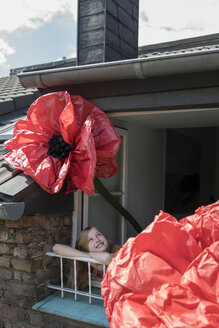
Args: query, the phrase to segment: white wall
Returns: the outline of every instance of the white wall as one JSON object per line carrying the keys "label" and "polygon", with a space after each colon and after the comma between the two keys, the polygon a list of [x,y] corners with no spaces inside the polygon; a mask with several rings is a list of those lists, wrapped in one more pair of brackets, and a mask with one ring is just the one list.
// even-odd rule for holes
{"label": "white wall", "polygon": [[[154,218],[154,217],[163,208],[164,200],[164,189],[165,167],[165,130],[157,129],[151,129],[138,125],[131,124],[123,121],[116,120],[112,120],[113,124],[116,126],[128,129],[128,197],[127,208],[138,221],[144,229]],[[133,228],[128,223],[128,237],[133,236],[136,234]]]}

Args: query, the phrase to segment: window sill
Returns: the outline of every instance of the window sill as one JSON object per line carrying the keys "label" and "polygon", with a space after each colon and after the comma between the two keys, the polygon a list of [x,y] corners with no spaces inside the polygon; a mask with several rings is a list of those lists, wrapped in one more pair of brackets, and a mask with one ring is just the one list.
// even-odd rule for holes
{"label": "window sill", "polygon": [[92,324],[95,326],[106,327],[110,327],[105,314],[105,309],[103,305],[103,301],[98,299],[92,300],[92,304],[88,304],[88,298],[84,296],[78,295],[78,299],[76,302],[73,295],[65,292],[64,298],[61,298],[61,292],[55,292],[46,298],[42,300],[33,306],[33,309],[38,311],[56,315],[67,318],[87,323]]}

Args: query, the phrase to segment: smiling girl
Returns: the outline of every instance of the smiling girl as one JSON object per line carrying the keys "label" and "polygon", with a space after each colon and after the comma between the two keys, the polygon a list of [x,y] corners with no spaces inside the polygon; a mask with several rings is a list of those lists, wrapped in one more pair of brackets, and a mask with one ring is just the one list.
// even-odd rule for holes
{"label": "smiling girl", "polygon": [[[71,257],[83,257],[95,259],[97,261],[107,265],[109,264],[117,251],[119,250],[120,246],[112,243],[109,237],[101,233],[95,226],[85,228],[79,235],[76,241],[75,249],[67,245],[59,244],[55,244],[53,247],[53,251],[59,255]],[[77,262],[77,277],[79,278],[78,283],[78,288],[81,289],[85,288],[87,283],[87,267],[86,263],[82,262]],[[102,265],[90,263],[93,269],[92,271],[94,275],[99,277],[102,276]],[[73,267],[72,265],[70,276],[73,276]]]}

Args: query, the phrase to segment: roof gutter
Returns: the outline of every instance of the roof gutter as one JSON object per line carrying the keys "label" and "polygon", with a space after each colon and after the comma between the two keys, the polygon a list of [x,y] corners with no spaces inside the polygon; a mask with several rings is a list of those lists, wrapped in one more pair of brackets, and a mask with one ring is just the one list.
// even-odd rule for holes
{"label": "roof gutter", "polygon": [[105,81],[132,79],[146,79],[151,77],[200,72],[215,70],[219,69],[219,49],[202,50],[202,51],[189,52],[178,54],[159,55],[157,56],[153,55],[146,57],[120,61],[94,64],[88,65],[67,67],[19,73],[18,76],[23,87],[28,88],[45,88],[63,85],[73,85]]}
{"label": "roof gutter", "polygon": [[17,220],[23,215],[25,206],[24,202],[14,202],[6,203],[6,202],[0,204],[0,219],[5,220]]}

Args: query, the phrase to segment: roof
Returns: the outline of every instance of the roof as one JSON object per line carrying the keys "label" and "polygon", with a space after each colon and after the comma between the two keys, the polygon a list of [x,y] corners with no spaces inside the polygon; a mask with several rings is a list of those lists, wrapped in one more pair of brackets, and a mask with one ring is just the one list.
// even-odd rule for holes
{"label": "roof", "polygon": [[26,89],[21,85],[17,76],[13,74],[13,76],[4,77],[0,78],[0,219],[4,219],[17,220],[23,215],[39,213],[57,212],[60,211],[65,212],[73,209],[73,200],[72,195],[65,196],[63,191],[54,195],[49,194],[40,188],[35,181],[31,178],[7,163],[4,158],[4,156],[8,151],[3,144],[4,141],[12,137],[13,129],[14,125],[18,120],[26,118],[27,111],[30,105],[40,96],[40,92],[35,88]]}
{"label": "roof", "polygon": [[26,71],[40,70],[60,67],[65,67],[72,66],[76,65],[76,58],[66,58],[64,57],[60,60],[58,60],[41,64],[26,66],[10,69],[10,75],[16,75],[21,72]]}
{"label": "roof", "polygon": [[195,54],[206,53],[218,52],[219,50],[219,44],[215,44],[211,45],[201,46],[181,48],[172,50],[171,49],[167,50],[168,49],[163,49],[152,51],[147,51],[139,55],[141,56],[138,57],[143,58],[158,57],[158,56],[162,57],[163,56],[175,56]]}
{"label": "roof", "polygon": [[45,89],[59,86],[87,84],[88,83],[114,81],[132,79],[145,79],[153,77],[202,72],[217,70],[219,69],[219,34],[215,34],[210,36],[188,39],[160,44],[152,46],[139,47],[139,54],[138,58],[109,62],[77,66],[63,67],[25,72],[18,74],[22,85],[25,87],[36,87],[41,89]]}
{"label": "roof", "polygon": [[[37,88],[45,88],[57,85],[92,83],[96,78],[96,81],[106,81],[106,79],[129,79],[134,78],[141,79],[145,79],[149,76],[155,74],[159,75],[168,74],[184,73],[188,70],[198,71],[219,69],[219,34],[187,39],[153,45],[145,46],[139,48],[139,58],[128,60],[115,62],[78,66],[75,65],[75,59],[64,60],[57,62],[14,69],[11,73],[18,73],[19,79],[16,75],[0,78],[0,143],[12,136],[13,127],[16,121],[26,117],[27,110],[30,105],[40,94]],[[4,158],[4,153],[8,151],[1,144],[0,151],[0,201],[0,218],[9,219],[17,219],[24,213],[44,211],[53,208],[54,204],[60,210],[73,208],[73,200],[71,195],[65,196],[61,190],[61,195],[50,195],[42,190],[31,178],[7,164]],[[42,205],[36,207],[35,203]],[[37,203],[36,199],[41,200]]]}
{"label": "roof", "polygon": [[43,190],[31,177],[26,175],[21,171],[13,167],[4,160],[4,156],[8,151],[3,144],[0,144],[0,219],[13,220],[17,220],[23,215],[32,215],[38,213],[44,214],[48,213],[67,212],[73,210],[74,203],[72,194],[66,195],[63,190],[56,194],[50,194]]}
{"label": "roof", "polygon": [[0,78],[0,140],[6,140],[12,136],[13,127],[16,121],[25,117],[30,104],[38,98],[40,94],[37,88],[32,88],[26,89],[21,85],[18,77],[14,75],[15,76],[11,76],[5,77]]}

